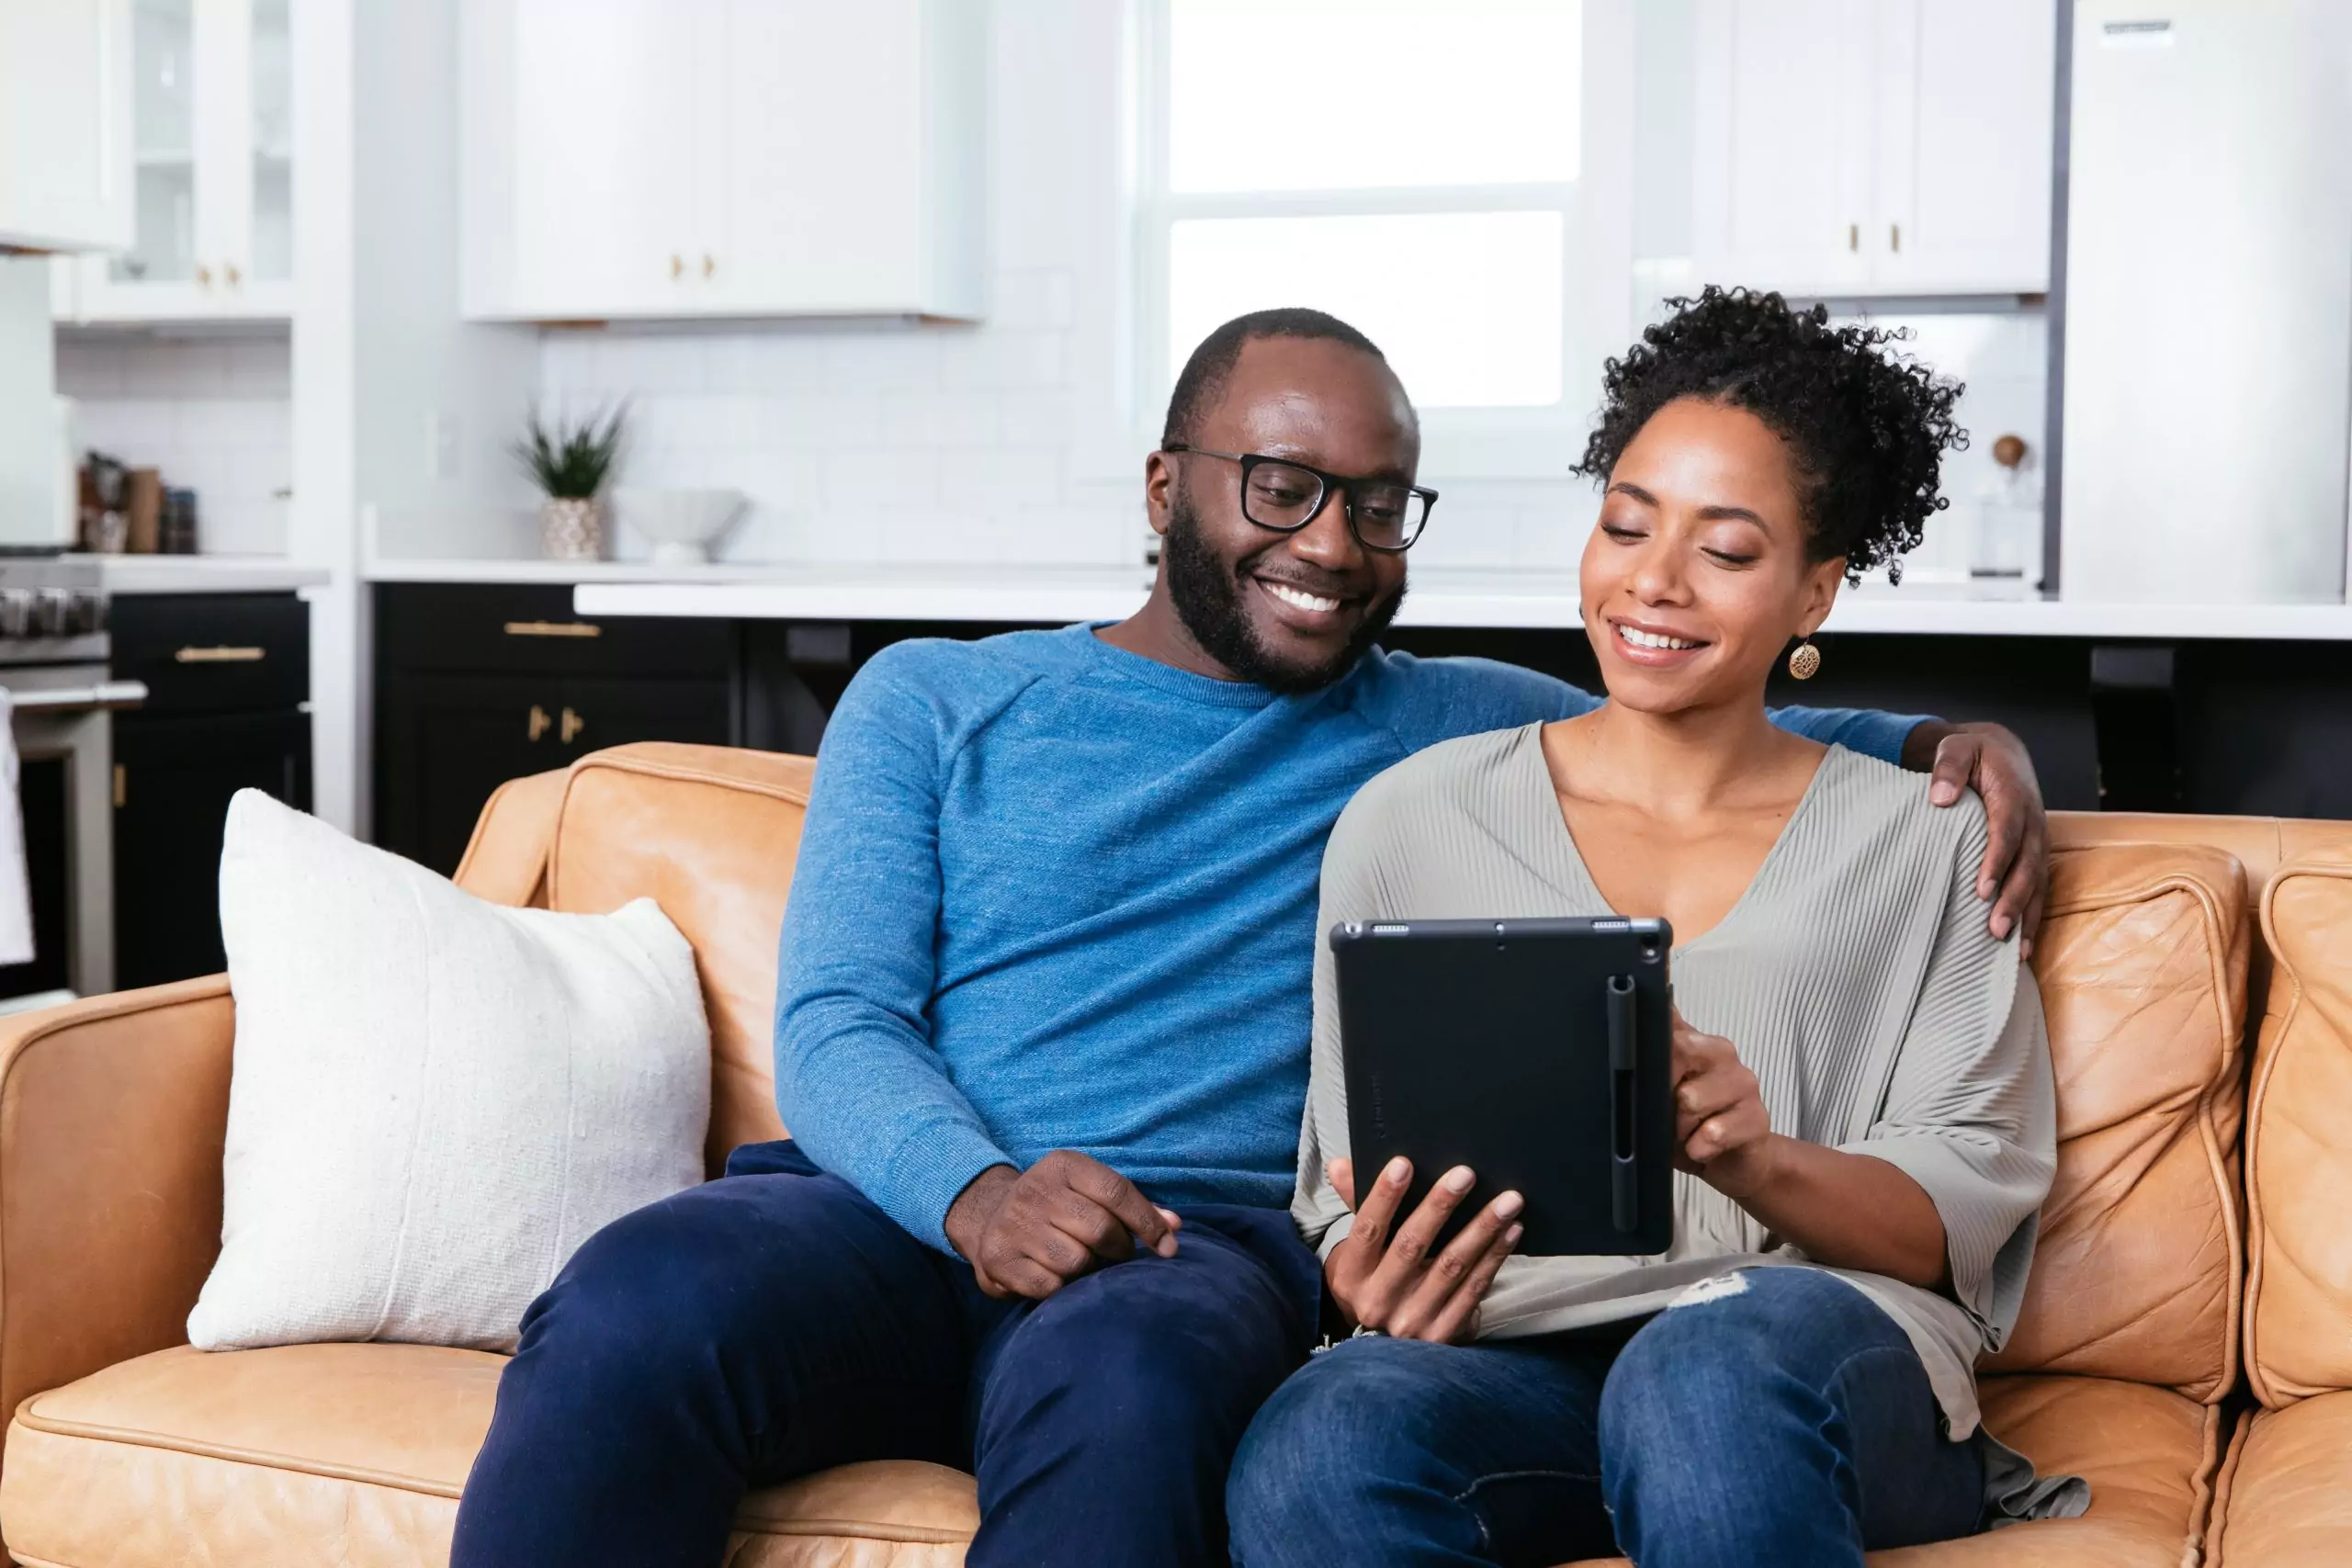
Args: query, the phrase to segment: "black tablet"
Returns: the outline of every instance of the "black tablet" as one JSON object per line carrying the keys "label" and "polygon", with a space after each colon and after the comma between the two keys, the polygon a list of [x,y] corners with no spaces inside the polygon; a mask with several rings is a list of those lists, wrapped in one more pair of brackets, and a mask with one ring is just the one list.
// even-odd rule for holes
{"label": "black tablet", "polygon": [[1644,1254],[1666,1251],[1672,1239],[1670,927],[1658,919],[1550,919],[1344,922],[1329,933],[1336,964],[1351,1150],[1360,1184],[1400,1153],[1413,1161],[1414,1179],[1403,1213],[1410,1213],[1441,1174],[1467,1164],[1479,1180],[1448,1233],[1499,1191],[1516,1188],[1526,1200],[1520,1255]]}

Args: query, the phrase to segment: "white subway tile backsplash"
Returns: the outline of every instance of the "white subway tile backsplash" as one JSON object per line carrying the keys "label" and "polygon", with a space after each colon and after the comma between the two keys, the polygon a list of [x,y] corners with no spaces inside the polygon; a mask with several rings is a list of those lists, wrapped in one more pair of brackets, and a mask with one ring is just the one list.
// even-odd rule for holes
{"label": "white subway tile backsplash", "polygon": [[886,331],[831,334],[822,340],[820,383],[827,390],[860,390],[878,392],[933,390],[940,383],[941,349],[939,333],[964,329],[917,327]]}
{"label": "white subway tile backsplash", "polygon": [[999,400],[979,394],[895,393],[883,397],[883,438],[894,446],[945,447],[989,447],[1005,438]]}
{"label": "white subway tile backsplash", "polygon": [[961,333],[942,342],[940,363],[941,384],[952,389],[1030,389],[1062,386],[1067,380],[1066,334],[1059,332],[1016,332],[993,329]]}
{"label": "white subway tile backsplash", "polygon": [[845,448],[825,453],[822,458],[822,495],[827,510],[849,514],[898,507],[935,507],[940,499],[938,453],[891,448]]}
{"label": "white subway tile backsplash", "polygon": [[1059,453],[1049,449],[947,450],[938,454],[940,496],[950,506],[969,503],[975,512],[989,511],[1001,500],[1016,504],[1052,504],[1061,500],[1065,464]]}

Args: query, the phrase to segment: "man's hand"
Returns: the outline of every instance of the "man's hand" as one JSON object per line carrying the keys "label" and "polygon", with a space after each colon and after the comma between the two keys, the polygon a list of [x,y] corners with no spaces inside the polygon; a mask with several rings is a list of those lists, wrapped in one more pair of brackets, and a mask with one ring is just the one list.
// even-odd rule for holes
{"label": "man's hand", "polygon": [[1392,1336],[1445,1343],[1470,1338],[1476,1331],[1479,1303],[1524,1229],[1515,1221],[1524,1203],[1517,1191],[1503,1192],[1470,1221],[1442,1251],[1430,1256],[1435,1236],[1475,1183],[1474,1172],[1457,1166],[1436,1183],[1409,1218],[1390,1235],[1390,1229],[1411,1179],[1411,1164],[1399,1156],[1382,1171],[1361,1207],[1356,1202],[1351,1160],[1330,1160],[1326,1176],[1357,1217],[1353,1227],[1325,1261],[1326,1280],[1334,1299],[1354,1323]]}
{"label": "man's hand", "polygon": [[1007,1165],[992,1167],[970,1182],[950,1208],[944,1226],[950,1243],[973,1267],[978,1284],[990,1296],[1044,1299],[1078,1277],[1101,1267],[1132,1258],[1138,1244],[1163,1257],[1175,1256],[1180,1216],[1152,1204],[1131,1181],[1094,1159],[1073,1151],[1057,1149],[1023,1173]]}
{"label": "man's hand", "polygon": [[1987,925],[1996,939],[2006,939],[2013,929],[2020,932],[2020,954],[2030,957],[2042,916],[2046,896],[2048,838],[2046,814],[2031,759],[2022,741],[2004,727],[1984,722],[1953,727],[1932,721],[1917,726],[1905,746],[1905,765],[1920,772],[1921,750],[1933,744],[1929,801],[1939,807],[1955,804],[1965,787],[1973,787],[1984,804],[1988,819],[1988,844],[1978,873],[1977,897],[1994,901]]}

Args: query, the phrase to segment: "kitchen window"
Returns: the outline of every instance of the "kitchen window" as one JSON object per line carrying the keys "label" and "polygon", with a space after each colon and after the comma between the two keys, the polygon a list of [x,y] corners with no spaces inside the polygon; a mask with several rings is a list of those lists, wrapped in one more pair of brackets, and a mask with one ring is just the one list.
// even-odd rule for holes
{"label": "kitchen window", "polygon": [[1621,266],[1592,266],[1594,160],[1627,162],[1623,130],[1609,147],[1589,146],[1592,28],[1604,16],[1602,48],[1631,50],[1615,0],[1144,0],[1136,146],[1139,407],[1159,408],[1189,350],[1219,322],[1255,308],[1307,304],[1342,317],[1379,343],[1439,436],[1445,432],[1545,432],[1538,471],[1559,472],[1562,428],[1588,414],[1597,393],[1593,288],[1623,317],[1629,290]]}

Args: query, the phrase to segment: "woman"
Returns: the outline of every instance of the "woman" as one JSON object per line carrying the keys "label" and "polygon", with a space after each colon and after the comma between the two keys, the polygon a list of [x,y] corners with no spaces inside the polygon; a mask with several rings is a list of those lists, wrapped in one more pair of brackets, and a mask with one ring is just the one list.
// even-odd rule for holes
{"label": "woman", "polygon": [[1709,288],[1608,368],[1606,409],[1578,471],[1607,479],[1600,516],[1581,559],[1582,614],[1611,700],[1589,716],[1442,744],[1375,778],[1342,815],[1324,860],[1322,921],[1626,913],[1667,918],[1676,935],[1677,1241],[1659,1258],[1512,1258],[1520,1195],[1496,1194],[1442,1252],[1429,1245],[1476,1175],[1453,1170],[1413,1215],[1396,1214],[1409,1170],[1352,1171],[1329,953],[1317,965],[1313,1071],[1295,1213],[1356,1335],[1309,1362],[1261,1411],[1236,1462],[1229,1500],[1238,1564],[1548,1562],[1623,1550],[1641,1565],[1861,1562],[1863,1551],[1965,1535],[1988,1517],[2081,1511],[2079,1482],[2042,1480],[1979,1429],[1973,1366],[2013,1325],[2054,1161],[2053,1089],[2038,995],[2015,944],[1987,931],[1976,878],[1985,835],[1982,806],[1930,809],[1926,782],[1882,762],[1792,736],[1766,721],[1766,679],[1784,656],[1804,676],[1841,579],[1899,558],[1932,514],[1958,388],[1887,352],[1890,333],[1791,310],[1778,296]]}

